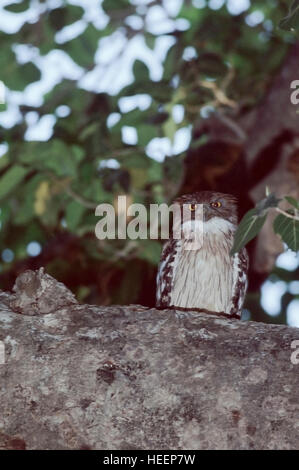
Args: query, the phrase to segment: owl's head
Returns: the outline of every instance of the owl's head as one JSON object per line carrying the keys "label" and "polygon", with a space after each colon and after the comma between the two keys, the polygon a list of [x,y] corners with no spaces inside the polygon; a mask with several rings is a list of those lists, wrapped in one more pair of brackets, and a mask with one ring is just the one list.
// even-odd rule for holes
{"label": "owl's head", "polygon": [[202,208],[202,221],[207,222],[213,218],[221,218],[235,225],[237,224],[237,200],[233,195],[217,192],[207,191],[198,192],[184,195],[176,199],[174,202],[178,204],[183,208],[190,211],[191,214],[194,213],[194,217],[197,212],[200,214],[199,208]]}
{"label": "owl's head", "polygon": [[202,247],[205,240],[211,239],[211,237],[218,238],[226,237],[231,239],[237,225],[237,202],[234,196],[222,193],[209,191],[204,191],[181,196],[174,201],[175,206],[181,208],[176,213],[173,223],[173,238],[182,238],[190,244],[190,249],[198,249]]}

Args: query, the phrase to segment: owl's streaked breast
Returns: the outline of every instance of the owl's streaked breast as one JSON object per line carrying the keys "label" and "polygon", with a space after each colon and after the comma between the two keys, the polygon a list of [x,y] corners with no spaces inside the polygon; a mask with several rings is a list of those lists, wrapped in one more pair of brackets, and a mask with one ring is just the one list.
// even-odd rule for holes
{"label": "owl's streaked breast", "polygon": [[175,268],[171,291],[170,299],[171,305],[187,308],[198,307],[217,312],[228,312],[232,293],[233,277],[233,263],[229,253],[230,248],[224,249],[222,241],[219,247],[214,245],[214,250],[210,251],[210,244],[206,242],[202,248],[196,251],[188,251],[181,247],[177,252],[174,264]]}
{"label": "owl's streaked breast", "polygon": [[164,307],[171,306],[185,308],[200,308],[215,312],[222,312],[239,317],[241,316],[241,311],[247,288],[248,257],[245,249],[233,256],[230,255],[236,226],[230,222],[220,218],[215,217],[204,224],[204,234],[199,250],[188,250],[188,240],[184,239],[178,240],[171,239],[165,244],[162,254],[157,280],[157,306]]}

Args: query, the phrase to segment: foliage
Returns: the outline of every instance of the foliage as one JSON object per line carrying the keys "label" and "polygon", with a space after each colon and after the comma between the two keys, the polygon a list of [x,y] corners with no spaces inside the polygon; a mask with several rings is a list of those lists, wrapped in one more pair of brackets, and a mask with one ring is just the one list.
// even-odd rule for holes
{"label": "foliage", "polygon": [[288,248],[289,248],[295,252],[299,251],[299,202],[287,195],[284,199],[293,207],[285,212],[279,208],[280,199],[277,199],[274,194],[271,194],[256,205],[256,207],[245,214],[238,227],[235,237],[234,245],[232,249],[232,254],[236,253],[259,233],[262,228],[271,209],[275,208],[279,215],[274,219],[273,226],[275,233],[279,235]]}
{"label": "foliage", "polygon": [[[2,11],[12,23],[21,24],[15,33],[1,31],[1,78],[7,89],[7,104],[0,117],[3,124],[0,130],[1,142],[8,147],[0,159],[1,248],[13,250],[13,263],[4,259],[0,267],[3,272],[2,284],[7,287],[5,274],[25,260],[28,243],[33,240],[40,243],[43,250],[37,261],[46,265],[47,270],[71,286],[82,299],[101,303],[147,301],[140,293],[153,281],[160,248],[159,241],[141,240],[133,243],[120,240],[99,242],[94,235],[95,223],[94,208],[101,202],[114,202],[118,194],[126,194],[132,202],[151,203],[169,201],[175,196],[187,148],[173,150],[179,130],[188,132],[203,121],[206,106],[230,108],[238,104],[251,109],[263,95],[274,73],[278,69],[295,35],[278,28],[279,21],[286,16],[280,27],[289,27],[298,6],[295,1],[289,15],[286,1],[255,1],[247,11],[232,16],[225,3],[219,10],[212,10],[199,1],[173,2],[181,6],[177,11],[169,6],[171,2],[148,1],[108,0],[101,1],[96,12],[85,1],[75,5],[64,0],[55,8],[43,0],[34,6],[29,0],[7,2]],[[238,249],[257,233],[268,211],[268,207],[261,211],[257,208],[245,216],[239,230],[249,226],[235,244]],[[297,248],[298,224],[279,213],[274,229],[293,250]],[[32,119],[39,125],[49,119],[54,124],[51,137],[43,142],[42,131],[36,133],[33,141],[30,132]],[[161,145],[162,139],[169,139],[169,158],[153,158],[152,144]],[[127,127],[136,129],[137,142],[126,143],[123,135]],[[42,99],[28,100],[34,96],[37,82],[45,83]],[[13,125],[5,122],[6,112],[16,110],[20,113]],[[248,24],[248,17],[258,10],[265,18],[253,25]],[[130,61],[128,50],[133,58],[131,69],[126,74],[124,65]],[[163,16],[159,31],[154,19],[158,13]],[[143,45],[143,53],[133,54],[139,43]],[[296,236],[291,236],[284,229],[286,222]],[[65,64],[72,60],[72,68],[62,67],[61,56]],[[183,112],[181,118],[176,117],[178,105]],[[154,57],[155,65],[151,66],[147,57]],[[293,215],[297,209],[294,205],[287,214]],[[216,100],[219,89],[223,100]],[[128,275],[133,287],[128,286]]]}

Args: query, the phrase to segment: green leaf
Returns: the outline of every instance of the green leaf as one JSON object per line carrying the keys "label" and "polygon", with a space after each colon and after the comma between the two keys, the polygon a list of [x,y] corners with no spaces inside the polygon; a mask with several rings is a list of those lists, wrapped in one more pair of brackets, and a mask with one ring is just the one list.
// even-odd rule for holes
{"label": "green leaf", "polygon": [[161,163],[151,159],[150,162],[150,167],[148,171],[148,183],[154,183],[161,182],[163,177],[162,166],[162,164]]}
{"label": "green leaf", "polygon": [[152,34],[148,32],[146,32],[145,37],[145,41],[148,48],[152,50],[154,49],[156,41],[157,38]]}
{"label": "green leaf", "polygon": [[85,209],[82,205],[75,201],[71,201],[67,206],[65,215],[67,226],[71,231],[74,231],[80,222],[80,221],[85,210]]}
{"label": "green leaf", "polygon": [[256,208],[254,208],[247,212],[241,221],[239,225],[235,234],[234,244],[230,254],[232,255],[238,252],[251,240],[259,233],[265,222],[267,214],[265,215],[258,215]]}
{"label": "green leaf", "polygon": [[69,176],[73,177],[76,176],[76,164],[75,160],[69,152],[65,154],[54,153],[50,158],[50,159],[44,162],[45,167],[50,169],[59,176]]}
{"label": "green leaf", "polygon": [[29,179],[30,180],[23,185],[21,193],[19,199],[19,205],[18,210],[14,218],[14,223],[17,225],[22,225],[26,224],[32,220],[36,214],[35,211],[36,191],[41,182],[44,178],[43,174],[38,174]]}
{"label": "green leaf", "polygon": [[21,13],[25,11],[29,8],[30,4],[29,0],[24,0],[18,3],[15,3],[8,5],[5,6],[4,9],[11,12],[16,13]]}
{"label": "green leaf", "polygon": [[149,80],[149,70],[145,63],[139,60],[136,60],[134,63],[133,68],[133,72],[135,79],[135,81],[141,82],[145,82]]}
{"label": "green leaf", "polygon": [[2,199],[10,193],[24,178],[27,173],[28,173],[29,169],[25,168],[22,166],[18,165],[14,165],[14,166],[7,170],[0,179],[0,199]]}
{"label": "green leaf", "polygon": [[177,69],[178,65],[178,55],[177,44],[173,45],[168,51],[164,64],[163,79],[169,81],[173,76]]}
{"label": "green leaf", "polygon": [[31,62],[26,63],[22,64],[17,63],[15,55],[10,49],[6,49],[5,53],[2,52],[0,56],[0,60],[1,80],[5,83],[8,88],[13,90],[22,91],[27,85],[31,83],[39,80],[41,76],[40,70]]}
{"label": "green leaf", "polygon": [[138,138],[138,144],[141,146],[146,146],[149,142],[151,140],[159,135],[158,132],[157,128],[151,125],[147,124],[142,124],[137,127]]}
{"label": "green leaf", "polygon": [[71,145],[71,152],[73,156],[73,157],[76,162],[77,163],[81,162],[84,157],[85,153],[85,150],[81,147],[77,145],[73,145],[72,147]]}
{"label": "green leaf", "polygon": [[57,31],[61,29],[65,26],[73,23],[81,19],[84,13],[84,9],[82,7],[74,5],[69,5],[66,7],[61,7],[53,9],[49,13],[49,22],[52,28]]}
{"label": "green leaf", "polygon": [[146,93],[150,94],[153,99],[161,103],[165,103],[171,100],[172,95],[174,91],[174,88],[170,86],[167,81],[153,82],[149,81],[146,83],[137,83],[135,82],[123,88],[121,92],[121,96],[130,96],[135,95],[139,93]]}
{"label": "green leaf", "polygon": [[30,63],[22,64],[24,65],[17,64],[18,75],[19,77],[12,78],[9,83],[9,87],[20,90],[22,90],[29,84],[33,82],[39,81],[41,77],[41,73],[40,71],[33,63],[29,62]]}
{"label": "green leaf", "polygon": [[98,42],[101,37],[105,34],[104,31],[97,30],[94,26],[90,24],[85,30],[84,32],[77,37],[59,46],[61,49],[65,50],[77,64],[81,66],[86,68],[90,68],[94,63],[94,56],[98,46]]}
{"label": "green leaf", "polygon": [[9,151],[7,151],[0,159],[0,172],[2,173],[4,168],[9,166],[10,161],[9,156]]}
{"label": "green leaf", "polygon": [[97,178],[95,174],[93,174],[94,179],[86,184],[85,182],[84,187],[85,188],[81,190],[84,197],[89,200],[97,203],[106,202],[110,202],[110,200],[112,196],[112,194],[106,191],[105,190],[102,185],[100,180]]}
{"label": "green leaf", "polygon": [[130,4],[128,0],[103,0],[102,5],[102,7],[107,14],[111,13],[111,11],[118,10],[122,10],[122,9],[130,7]]}
{"label": "green leaf", "polygon": [[1,203],[0,220],[1,228],[0,233],[0,237],[3,236],[4,232],[5,225],[10,222],[11,216],[11,207],[9,203],[9,201],[5,202],[7,203]]}
{"label": "green leaf", "polygon": [[78,163],[82,160],[84,154],[80,146],[69,146],[61,140],[57,139],[53,139],[48,142],[26,142],[22,147],[22,151],[18,158],[23,163],[30,164],[34,167],[40,170],[51,169],[57,176],[69,176],[73,177],[76,176],[77,168]]}
{"label": "green leaf", "polygon": [[[71,116],[75,115],[83,110],[93,94],[85,90],[77,88],[75,81],[69,80],[64,80],[54,87],[49,93],[45,94],[44,99],[45,104],[44,107],[45,113],[53,113],[60,104],[62,103],[70,107],[71,111]],[[69,117],[61,119],[64,121],[70,118]]]}
{"label": "green leaf", "polygon": [[[274,230],[276,234],[280,235],[281,239],[285,242],[288,247],[295,252],[299,251],[299,220],[292,218],[286,216],[280,213],[275,219],[273,225]],[[286,211],[292,215],[295,215],[295,211],[291,210]]]}
{"label": "green leaf", "polygon": [[298,201],[294,198],[290,196],[285,196],[285,198],[289,203],[290,204],[297,209],[299,209],[299,201]]}
{"label": "green leaf", "polygon": [[83,128],[83,129],[80,133],[80,141],[83,141],[91,137],[94,133],[99,132],[99,126],[98,122],[92,122],[92,123]]}
{"label": "green leaf", "polygon": [[121,159],[124,168],[131,169],[147,169],[150,165],[151,163],[149,158],[143,153],[134,152],[134,153],[127,155]]}
{"label": "green leaf", "polygon": [[142,111],[137,108],[136,108],[131,111],[122,115],[121,119],[114,127],[118,126],[120,128],[125,125],[130,126],[136,126],[144,121],[147,114],[143,111]]}

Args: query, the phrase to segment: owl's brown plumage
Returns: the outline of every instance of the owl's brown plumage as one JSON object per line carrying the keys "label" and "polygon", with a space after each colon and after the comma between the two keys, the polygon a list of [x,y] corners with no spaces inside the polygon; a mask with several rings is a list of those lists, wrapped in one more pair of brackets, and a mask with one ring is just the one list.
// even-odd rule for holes
{"label": "owl's brown plumage", "polygon": [[202,243],[195,249],[188,248],[188,237],[184,236],[180,239],[170,238],[165,244],[162,252],[157,279],[157,307],[163,307],[200,308],[211,311],[224,313],[230,316],[240,317],[247,287],[248,256],[245,248],[231,257],[230,252],[233,245],[235,231],[237,227],[237,201],[232,195],[208,191],[204,191],[182,196],[174,202],[192,210],[199,205],[202,209],[200,222],[195,219],[186,222],[182,220],[182,230],[187,229],[187,233],[192,236],[202,227],[203,232]]}

